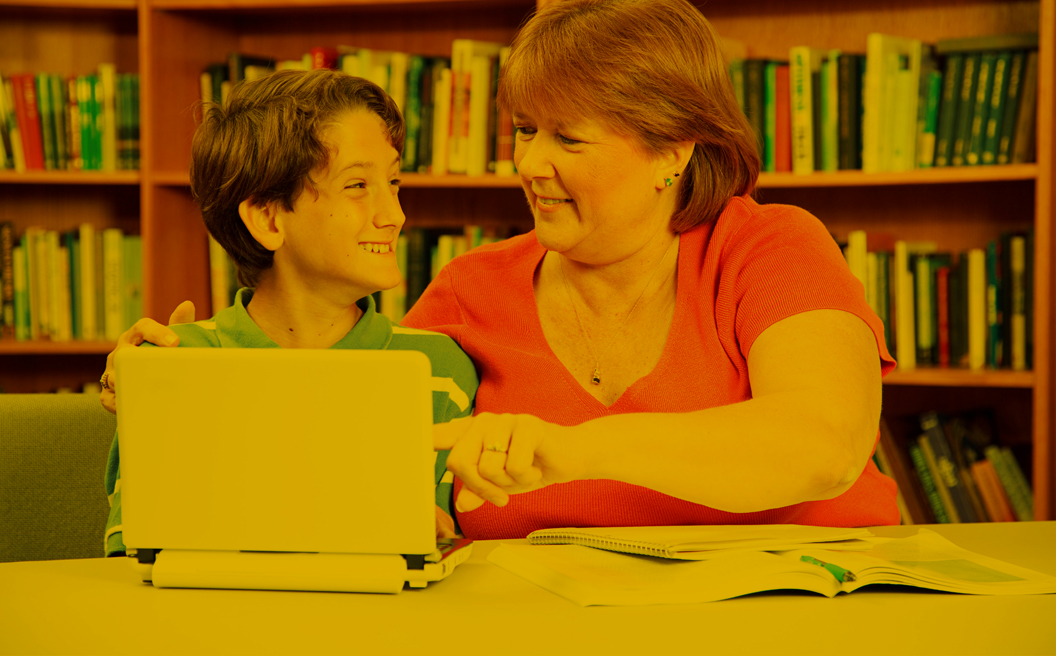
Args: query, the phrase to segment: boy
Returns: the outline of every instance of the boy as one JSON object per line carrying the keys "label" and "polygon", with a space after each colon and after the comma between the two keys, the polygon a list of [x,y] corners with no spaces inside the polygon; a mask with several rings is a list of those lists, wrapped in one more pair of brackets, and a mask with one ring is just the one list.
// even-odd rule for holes
{"label": "boy", "polygon": [[[399,327],[377,312],[371,294],[400,283],[394,248],[405,218],[398,199],[400,156],[404,143],[404,122],[392,98],[371,82],[331,70],[283,71],[235,88],[224,107],[208,107],[192,142],[191,189],[210,233],[233,258],[241,286],[232,305],[211,320],[175,326],[182,347],[411,349],[424,352],[432,361],[434,424],[471,415],[478,381],[472,362],[447,335]],[[111,508],[105,535],[106,555],[123,555],[118,436],[111,446],[105,482]],[[444,480],[447,452],[439,452],[436,463],[437,535],[454,536],[450,475]]]}

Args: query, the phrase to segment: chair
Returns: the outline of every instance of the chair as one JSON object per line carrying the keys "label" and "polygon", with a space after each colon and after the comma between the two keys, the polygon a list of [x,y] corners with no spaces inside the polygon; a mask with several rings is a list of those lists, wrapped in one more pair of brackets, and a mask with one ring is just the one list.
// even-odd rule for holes
{"label": "chair", "polygon": [[104,475],[108,452],[116,429],[116,418],[103,409],[96,394],[0,394],[0,562],[104,557],[103,537],[109,509],[104,487]]}

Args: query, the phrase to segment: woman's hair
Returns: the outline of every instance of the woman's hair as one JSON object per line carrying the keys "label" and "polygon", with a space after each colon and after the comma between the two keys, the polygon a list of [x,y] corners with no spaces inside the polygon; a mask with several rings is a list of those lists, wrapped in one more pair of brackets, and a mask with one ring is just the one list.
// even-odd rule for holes
{"label": "woman's hair", "polygon": [[499,103],[510,111],[550,117],[573,116],[599,121],[639,141],[648,152],[657,153],[674,144],[688,141],[696,144],[681,185],[681,192],[671,226],[680,233],[717,217],[731,198],[753,192],[760,166],[756,135],[737,103],[714,30],[700,12],[686,0],[560,0],[544,5],[524,26],[515,38],[499,86]]}
{"label": "woman's hair", "polygon": [[193,139],[190,173],[191,191],[200,208],[208,231],[234,260],[241,285],[256,286],[261,273],[272,266],[273,254],[254,239],[239,216],[239,204],[246,199],[256,207],[278,202],[289,212],[302,192],[313,187],[312,173],[328,165],[333,152],[325,139],[327,128],[347,112],[363,109],[378,115],[387,126],[390,144],[402,155],[406,127],[395,102],[378,86],[367,80],[324,68],[311,72],[286,70],[234,86],[225,104],[207,103]]}

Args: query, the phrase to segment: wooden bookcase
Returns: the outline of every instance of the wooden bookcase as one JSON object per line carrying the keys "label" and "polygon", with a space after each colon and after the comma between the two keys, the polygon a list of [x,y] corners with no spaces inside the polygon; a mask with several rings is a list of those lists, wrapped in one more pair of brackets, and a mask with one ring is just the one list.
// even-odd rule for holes
{"label": "wooden bookcase", "polygon": [[[535,6],[535,0],[0,0],[0,71],[9,72],[47,70],[68,74],[92,71],[100,62],[114,61],[119,72],[140,72],[142,172],[114,174],[0,173],[0,220],[67,229],[86,220],[143,234],[146,314],[163,321],[179,301],[191,299],[203,317],[209,305],[206,233],[189,194],[187,172],[199,73],[207,63],[223,60],[231,50],[291,59],[318,45],[346,44],[447,56],[454,37],[508,41]],[[763,174],[758,199],[802,206],[821,218],[838,238],[855,229],[889,232],[905,239],[929,239],[950,250],[982,246],[1005,229],[1035,228],[1034,368],[1031,372],[938,370],[897,371],[885,380],[885,410],[892,413],[995,407],[1002,439],[1032,450],[1036,518],[1056,519],[1056,430],[1053,349],[1053,122],[1056,79],[1056,0],[710,0],[702,9],[721,35],[745,43],[749,56],[786,59],[790,46],[807,45],[864,53],[867,33],[877,31],[929,41],[986,34],[1040,31],[1036,164],[871,174],[851,172],[805,176]],[[494,226],[531,224],[516,178],[407,175],[401,197],[410,225],[455,226],[470,222]],[[94,379],[101,371],[109,344],[2,343],[0,347],[0,386],[10,391],[45,391],[59,385]]]}

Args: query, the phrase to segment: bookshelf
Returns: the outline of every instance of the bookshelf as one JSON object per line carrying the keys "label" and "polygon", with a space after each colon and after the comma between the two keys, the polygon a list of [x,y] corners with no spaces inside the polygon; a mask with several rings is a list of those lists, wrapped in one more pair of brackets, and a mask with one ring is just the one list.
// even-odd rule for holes
{"label": "bookshelf", "polygon": [[[455,37],[508,42],[537,2],[525,0],[0,0],[0,71],[47,70],[76,75],[107,61],[141,76],[141,171],[108,174],[39,172],[31,174],[0,173],[0,218],[12,219],[18,229],[43,223],[67,229],[87,219],[99,227],[117,227],[143,235],[145,313],[162,321],[181,300],[194,300],[201,316],[209,306],[208,259],[205,230],[190,197],[187,172],[199,73],[207,63],[224,59],[230,50],[292,59],[316,45],[348,44],[446,56]],[[995,33],[1040,32],[1036,164],[947,168],[897,173],[763,174],[760,179],[760,201],[798,204],[821,218],[838,237],[857,229],[887,232],[905,239],[930,239],[949,250],[978,247],[1008,228],[1035,228],[1034,369],[1028,372],[921,369],[895,373],[885,381],[885,409],[893,413],[995,406],[1002,436],[1031,451],[1037,519],[1056,519],[1056,396],[1052,312],[1054,91],[1056,74],[1056,0],[711,0],[702,8],[722,37],[745,43],[749,56],[787,59],[790,46],[804,45],[864,53],[867,34],[875,31],[933,41]],[[406,175],[401,196],[409,226],[455,227],[465,223],[530,226],[517,178]],[[98,377],[109,343],[21,344],[0,341],[0,386],[9,391],[41,391]]]}

